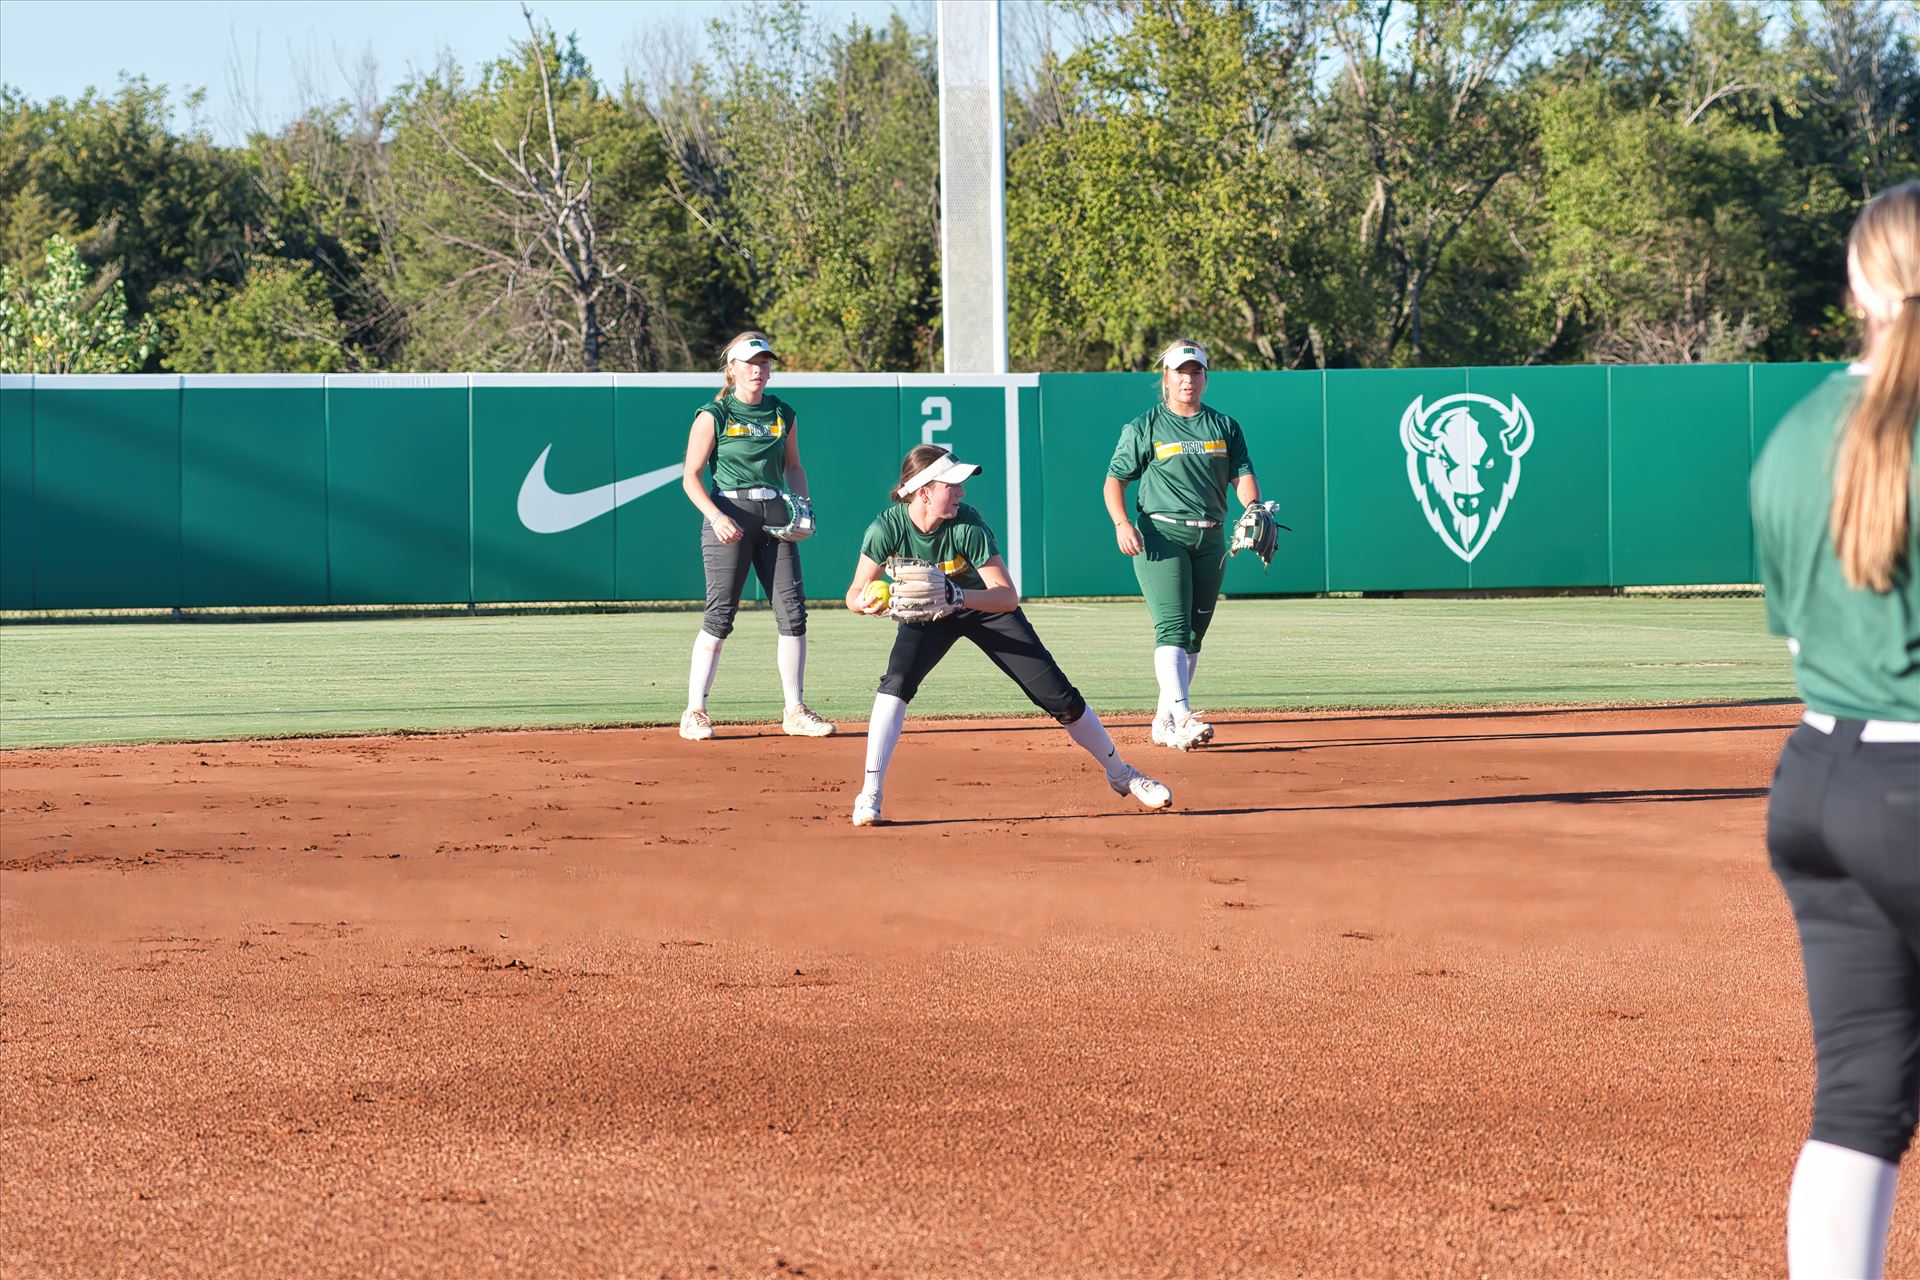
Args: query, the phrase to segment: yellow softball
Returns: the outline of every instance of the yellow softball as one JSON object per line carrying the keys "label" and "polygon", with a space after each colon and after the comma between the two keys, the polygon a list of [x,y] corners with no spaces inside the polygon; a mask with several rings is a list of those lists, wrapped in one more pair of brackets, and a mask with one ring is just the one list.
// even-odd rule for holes
{"label": "yellow softball", "polygon": [[870,602],[875,601],[886,606],[890,601],[891,588],[888,581],[881,579],[877,579],[869,583],[865,591],[865,598]]}

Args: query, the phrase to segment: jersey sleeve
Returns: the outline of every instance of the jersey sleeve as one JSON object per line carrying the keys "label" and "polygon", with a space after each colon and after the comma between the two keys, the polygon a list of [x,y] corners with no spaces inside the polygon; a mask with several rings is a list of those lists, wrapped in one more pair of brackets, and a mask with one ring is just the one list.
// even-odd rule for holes
{"label": "jersey sleeve", "polygon": [[1227,456],[1229,467],[1229,478],[1234,479],[1254,473],[1243,431],[1237,420],[1227,417]]}
{"label": "jersey sleeve", "polygon": [[862,539],[860,554],[868,559],[882,565],[899,550],[898,541],[894,531],[883,517],[877,517],[868,527]]}
{"label": "jersey sleeve", "polygon": [[1142,475],[1151,459],[1150,451],[1147,447],[1146,417],[1130,421],[1122,430],[1109,466],[1108,476],[1130,482]]}
{"label": "jersey sleeve", "polygon": [[1784,637],[1790,634],[1783,613],[1784,592],[1779,572],[1778,530],[1771,504],[1769,474],[1773,468],[1769,450],[1763,447],[1761,455],[1750,476],[1749,499],[1755,537],[1755,547],[1769,633]]}
{"label": "jersey sleeve", "polygon": [[991,528],[982,520],[976,518],[960,531],[961,551],[977,569],[1001,553],[997,541]]}

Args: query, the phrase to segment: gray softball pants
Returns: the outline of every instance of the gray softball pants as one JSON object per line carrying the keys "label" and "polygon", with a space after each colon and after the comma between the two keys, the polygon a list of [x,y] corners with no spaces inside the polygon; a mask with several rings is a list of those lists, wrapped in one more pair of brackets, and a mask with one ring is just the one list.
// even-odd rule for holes
{"label": "gray softball pants", "polygon": [[786,524],[787,510],[783,501],[737,500],[711,493],[715,505],[744,531],[740,542],[721,544],[710,522],[702,521],[701,543],[706,583],[706,600],[703,631],[722,640],[731,634],[749,567],[755,572],[772,605],[779,634],[798,636],[806,633],[806,608],[798,545],[771,537],[765,529]]}

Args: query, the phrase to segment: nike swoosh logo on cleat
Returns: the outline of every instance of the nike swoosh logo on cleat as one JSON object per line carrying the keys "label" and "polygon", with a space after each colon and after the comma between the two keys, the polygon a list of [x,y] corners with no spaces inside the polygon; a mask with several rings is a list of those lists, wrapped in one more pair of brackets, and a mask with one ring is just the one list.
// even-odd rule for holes
{"label": "nike swoosh logo on cleat", "polygon": [[561,493],[550,487],[545,477],[546,463],[552,447],[551,443],[535,461],[520,487],[517,505],[518,516],[525,527],[534,533],[549,534],[567,531],[589,522],[672,481],[683,472],[683,464],[676,463],[577,493]]}

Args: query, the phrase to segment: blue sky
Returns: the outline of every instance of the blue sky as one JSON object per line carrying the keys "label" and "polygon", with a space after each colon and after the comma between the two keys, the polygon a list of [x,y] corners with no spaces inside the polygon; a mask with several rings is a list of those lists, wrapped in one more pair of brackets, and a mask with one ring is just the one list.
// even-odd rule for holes
{"label": "blue sky", "polygon": [[[432,67],[444,48],[470,69],[505,52],[524,30],[517,0],[115,0],[0,0],[0,79],[33,100],[77,96],[90,86],[111,90],[124,70],[179,90],[206,89],[203,121],[220,141],[235,142],[255,123],[271,128],[297,113],[304,96],[330,100],[349,95],[354,69],[371,48],[383,94],[414,72]],[[528,0],[536,18],[579,35],[581,47],[601,80],[617,84],[648,46],[665,47],[678,38],[703,49],[711,20],[736,18],[746,6],[713,0]],[[856,18],[882,24],[897,7],[915,22],[922,7],[913,0],[815,0],[808,5],[839,25]]]}

